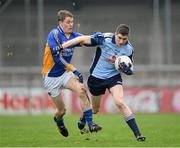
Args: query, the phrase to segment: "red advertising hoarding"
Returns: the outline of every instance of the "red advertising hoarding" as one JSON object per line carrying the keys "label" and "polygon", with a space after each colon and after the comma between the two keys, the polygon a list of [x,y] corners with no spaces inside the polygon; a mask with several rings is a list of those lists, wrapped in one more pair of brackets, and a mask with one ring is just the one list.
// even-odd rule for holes
{"label": "red advertising hoarding", "polygon": [[[150,88],[142,87],[140,88],[124,88],[124,95],[125,101],[130,108],[131,108],[133,112],[149,113],[166,112],[180,112],[180,87],[174,88]],[[46,113],[50,113],[54,111],[54,107],[52,102],[50,98],[43,88],[30,88],[32,89],[25,88],[0,88],[0,114],[25,114],[29,113],[34,114]],[[79,100],[75,94],[70,91],[64,91],[65,96],[64,100],[67,108],[67,112],[72,113],[76,113],[81,112]],[[107,91],[103,98],[101,103],[101,107],[100,111],[104,113],[115,113],[119,112],[119,111],[114,102],[111,94]]]}

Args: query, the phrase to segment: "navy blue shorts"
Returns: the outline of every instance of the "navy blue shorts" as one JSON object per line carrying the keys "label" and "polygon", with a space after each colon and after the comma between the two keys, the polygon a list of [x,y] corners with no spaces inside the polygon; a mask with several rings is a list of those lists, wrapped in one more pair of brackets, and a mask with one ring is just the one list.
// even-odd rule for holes
{"label": "navy blue shorts", "polygon": [[89,90],[90,91],[92,95],[97,96],[105,94],[106,89],[108,89],[108,90],[112,87],[118,84],[122,85],[122,79],[120,74],[119,74],[117,75],[116,75],[110,78],[106,79],[101,79],[94,77],[91,75],[89,76],[87,84],[88,84]]}

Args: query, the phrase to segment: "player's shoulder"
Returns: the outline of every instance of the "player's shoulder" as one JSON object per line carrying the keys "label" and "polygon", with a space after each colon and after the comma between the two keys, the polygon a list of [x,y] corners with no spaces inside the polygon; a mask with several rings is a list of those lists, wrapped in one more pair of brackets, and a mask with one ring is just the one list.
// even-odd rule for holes
{"label": "player's shoulder", "polygon": [[107,33],[103,33],[104,37],[107,38],[111,38],[115,35],[114,34],[110,32],[105,32]]}
{"label": "player's shoulder", "polygon": [[48,37],[49,38],[50,38],[54,37],[55,36],[53,35],[57,33],[58,35],[58,30],[55,28],[54,28],[49,32]]}
{"label": "player's shoulder", "polygon": [[84,34],[82,34],[78,32],[73,31],[71,34],[71,36],[76,37],[83,35]]}
{"label": "player's shoulder", "polygon": [[55,46],[57,44],[55,40],[55,36],[57,35],[58,37],[58,30],[55,28],[53,28],[49,33],[47,38],[47,42],[49,46]]}
{"label": "player's shoulder", "polygon": [[129,40],[126,45],[128,49],[132,51],[133,53],[134,49],[134,48],[130,42]]}
{"label": "player's shoulder", "polygon": [[84,35],[78,32],[73,31],[72,34],[78,36]]}
{"label": "player's shoulder", "polygon": [[124,44],[123,51],[124,52],[127,54],[125,55],[129,55],[128,56],[133,54],[134,53],[134,49],[131,43],[128,41],[128,42],[125,46]]}
{"label": "player's shoulder", "polygon": [[105,37],[105,44],[111,44],[112,42],[112,41],[114,34],[110,32],[105,32],[107,33],[103,33],[104,39]]}

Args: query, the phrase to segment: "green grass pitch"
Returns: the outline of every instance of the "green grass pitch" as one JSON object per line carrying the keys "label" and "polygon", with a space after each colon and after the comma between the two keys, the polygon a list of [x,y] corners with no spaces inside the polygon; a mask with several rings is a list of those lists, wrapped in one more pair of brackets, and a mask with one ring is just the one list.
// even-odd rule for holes
{"label": "green grass pitch", "polygon": [[67,127],[69,131],[69,137],[66,138],[61,136],[58,132],[56,127],[53,121],[53,117],[51,115],[23,116],[0,116],[0,147],[9,147],[13,146],[20,147],[76,147],[167,147],[180,146],[180,114],[136,114],[136,120],[142,132],[147,138],[145,142],[137,142],[134,137],[134,136],[125,122],[122,116],[117,114],[104,114],[94,115],[94,121],[103,127],[103,130],[97,133],[90,133],[81,135],[77,127],[78,115],[73,115],[67,114],[65,117],[65,122]]}

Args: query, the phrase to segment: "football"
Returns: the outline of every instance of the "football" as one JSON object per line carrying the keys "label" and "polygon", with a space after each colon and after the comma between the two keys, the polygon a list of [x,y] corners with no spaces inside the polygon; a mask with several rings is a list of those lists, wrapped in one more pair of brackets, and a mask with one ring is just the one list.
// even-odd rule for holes
{"label": "football", "polygon": [[120,63],[124,62],[127,66],[130,64],[132,65],[131,68],[133,71],[133,64],[131,60],[128,56],[123,55],[118,57],[117,57],[114,64],[115,65],[115,69],[119,71],[120,71]]}

